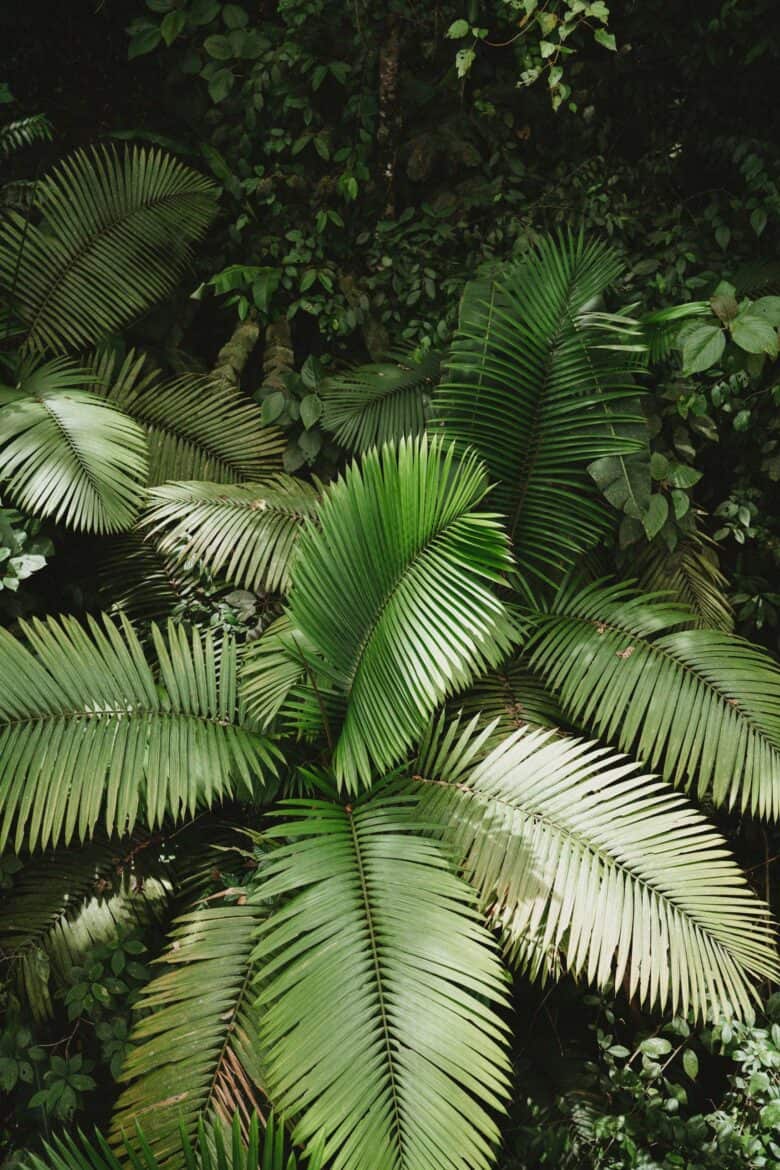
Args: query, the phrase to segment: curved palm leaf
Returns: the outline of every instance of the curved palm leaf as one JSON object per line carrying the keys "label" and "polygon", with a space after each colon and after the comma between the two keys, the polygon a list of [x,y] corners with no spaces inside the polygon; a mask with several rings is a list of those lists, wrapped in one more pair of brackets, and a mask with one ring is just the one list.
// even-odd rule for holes
{"label": "curved palm leaf", "polygon": [[435,413],[446,434],[464,445],[472,445],[484,460],[491,478],[498,482],[491,500],[506,518],[522,576],[548,581],[555,578],[610,527],[610,513],[594,492],[586,469],[590,462],[640,449],[643,443],[621,429],[627,424],[643,424],[642,416],[620,404],[637,396],[632,380],[637,345],[633,323],[624,318],[590,313],[587,306],[619,275],[621,265],[612,249],[581,237],[543,240],[529,258],[505,270],[499,283],[477,282],[464,291],[458,332],[451,350],[444,379],[434,401]]}
{"label": "curved palm leaf", "polygon": [[566,720],[556,698],[539,677],[530,670],[524,657],[517,655],[476,681],[462,696],[457,696],[450,705],[454,711],[459,709],[467,719],[477,715],[479,726],[493,725],[493,734],[503,737],[521,727],[535,727],[556,728],[566,724]]}
{"label": "curved palm leaf", "polygon": [[180,1126],[192,1138],[200,1117],[214,1114],[228,1122],[235,1112],[246,1130],[254,1113],[261,1112],[260,1072],[256,1049],[259,1015],[253,1005],[251,957],[256,929],[267,915],[260,905],[221,905],[197,908],[176,919],[169,944],[158,963],[163,968],[144,989],[137,1007],[144,1013],[131,1030],[132,1046],[120,1079],[131,1082],[120,1095],[112,1121],[111,1140],[115,1143],[140,1125],[151,1150],[160,1161],[170,1166],[180,1163]]}
{"label": "curved palm leaf", "polygon": [[290,620],[323,661],[334,685],[348,700],[346,716],[332,755],[337,777],[351,789],[370,782],[373,764],[379,769],[394,765],[422,730],[430,715],[449,693],[468,684],[474,674],[500,662],[511,644],[509,620],[503,607],[489,589],[489,583],[499,583],[511,563],[505,537],[495,516],[475,511],[488,489],[482,465],[471,453],[458,460],[452,448],[423,438],[371,452],[326,491],[320,510],[320,527],[309,524],[299,539],[289,603]]}
{"label": "curved palm leaf", "polygon": [[34,206],[43,218],[40,225],[13,211],[0,223],[0,286],[28,327],[26,346],[30,351],[77,349],[118,330],[172,290],[191,258],[190,245],[202,237],[216,212],[215,185],[173,158],[156,150],[132,149],[119,154],[113,149],[102,147],[73,153],[36,186]]}
{"label": "curved palm leaf", "polygon": [[780,971],[769,910],[750,890],[723,839],[684,798],[605,747],[539,732],[517,731],[473,767],[468,750],[474,724],[449,741],[449,758],[432,758],[433,770],[424,774],[421,816],[438,820],[463,861],[465,871],[513,948],[528,956],[530,939],[539,955],[561,947],[570,970],[604,987],[612,979],[649,1007],[716,1016],[730,1008],[750,1014],[755,995],[749,977],[777,978]]}
{"label": "curved palm leaf", "polygon": [[198,560],[212,573],[222,576],[229,584],[254,591],[266,590],[286,592],[289,587],[289,565],[304,521],[316,515],[318,499],[315,490],[302,480],[287,476],[277,476],[264,483],[233,485],[194,481],[161,485],[150,492],[149,509],[141,522],[161,551],[177,564],[190,559]]}
{"label": "curved palm leaf", "polygon": [[131,527],[143,498],[148,467],[146,443],[143,431],[132,419],[82,388],[92,380],[88,373],[67,360],[56,359],[36,368],[24,370],[17,388],[0,387],[0,478],[6,480],[5,490],[13,501],[35,516],[52,517],[70,527],[89,532],[116,532]]}
{"label": "curved palm leaf", "polygon": [[118,626],[105,616],[101,624],[89,618],[86,628],[69,617],[22,624],[30,649],[6,631],[0,631],[0,850],[13,831],[16,851],[24,844],[31,849],[91,835],[102,815],[107,831],[130,831],[139,821],[150,826],[160,824],[167,811],[177,818],[234,791],[237,782],[251,792],[254,776],[274,769],[274,748],[242,723],[236,700],[236,647],[229,638],[217,645],[211,634],[188,636],[172,623],[166,637],[154,626],[152,630],[159,684],[128,621]]}
{"label": "curved palm leaf", "polygon": [[[173,1158],[163,1161],[150,1146],[143,1129],[139,1129],[127,1137],[122,1149],[116,1152],[97,1130],[91,1142],[79,1129],[77,1137],[66,1132],[53,1136],[51,1143],[44,1143],[43,1154],[29,1153],[21,1163],[27,1170],[128,1170],[158,1170],[174,1162],[200,1170],[296,1170],[304,1165],[289,1148],[283,1125],[270,1113],[261,1138],[258,1115],[253,1115],[247,1132],[243,1134],[240,1118],[234,1118],[228,1135],[221,1123],[207,1126],[199,1120],[194,1137],[183,1129],[179,1131],[177,1149]],[[320,1170],[316,1159],[304,1163],[309,1170]]]}
{"label": "curved palm leaf", "polygon": [[672,553],[661,542],[655,542],[642,551],[636,559],[634,567],[640,585],[646,592],[665,592],[688,607],[695,616],[695,625],[732,632],[734,624],[733,612],[725,591],[729,583],[720,570],[715,548],[702,537],[694,534],[683,539]]}
{"label": "curved palm leaf", "polygon": [[547,613],[537,615],[528,660],[554,690],[566,715],[661,771],[669,781],[711,795],[716,804],[738,805],[764,817],[780,815],[780,670],[765,651],[721,630],[678,627],[695,625],[696,614],[662,597],[637,596],[629,587],[598,583],[582,588],[570,585],[561,590]]}
{"label": "curved palm leaf", "polygon": [[322,1135],[325,1157],[332,1170],[449,1170],[488,1167],[498,1132],[487,1110],[502,1106],[507,1091],[505,1027],[494,1009],[505,1001],[504,981],[491,938],[476,920],[470,890],[450,871],[435,842],[421,838],[407,798],[374,797],[354,808],[310,800],[286,805],[289,821],[271,830],[271,836],[292,839],[269,856],[257,897],[294,896],[261,927],[255,957],[260,982],[261,1032],[269,1093],[276,1104],[301,1117],[293,1136],[304,1144]]}
{"label": "curved palm leaf", "polygon": [[124,613],[133,622],[157,621],[167,618],[178,608],[183,608],[194,592],[197,584],[197,577],[188,573],[186,567],[177,566],[150,540],[145,540],[134,530],[103,541],[98,551],[97,581],[106,609],[113,614]]}
{"label": "curved palm leaf", "polygon": [[31,145],[37,142],[50,141],[52,137],[52,124],[44,114],[39,113],[15,120],[0,127],[0,157],[7,158],[18,150]]}
{"label": "curved palm leaf", "polygon": [[409,354],[389,354],[387,361],[358,366],[329,377],[321,389],[323,405],[322,425],[334,434],[339,444],[351,451],[362,453],[374,446],[422,434],[425,428],[431,394],[438,379],[440,361],[438,353],[427,353],[419,357]]}

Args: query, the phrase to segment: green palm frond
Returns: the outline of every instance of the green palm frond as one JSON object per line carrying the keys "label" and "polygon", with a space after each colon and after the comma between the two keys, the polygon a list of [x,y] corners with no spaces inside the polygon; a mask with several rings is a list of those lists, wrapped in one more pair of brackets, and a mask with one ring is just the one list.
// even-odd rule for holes
{"label": "green palm frond", "polygon": [[716,804],[736,805],[764,817],[780,816],[780,670],[766,651],[721,630],[695,628],[696,614],[664,597],[638,596],[627,585],[610,586],[600,582],[584,587],[564,586],[546,612],[537,614],[529,649],[529,663],[554,690],[567,716],[658,770],[671,782],[711,796]]}
{"label": "green palm frond", "polygon": [[[302,1163],[290,1149],[283,1124],[270,1113],[261,1135],[259,1118],[255,1114],[249,1123],[248,1132],[243,1133],[240,1118],[234,1118],[229,1130],[221,1123],[207,1125],[200,1119],[192,1137],[183,1129],[179,1131],[176,1153],[172,1160],[193,1170],[260,1170],[320,1170],[319,1162],[315,1158]],[[49,1143],[45,1141],[42,1154],[29,1153],[21,1163],[25,1170],[129,1170],[159,1170],[171,1164],[171,1159],[164,1161],[158,1157],[147,1140],[143,1128],[130,1133],[120,1150],[114,1150],[98,1131],[90,1141],[80,1129],[76,1136],[67,1132],[54,1135]]]}
{"label": "green palm frond", "polygon": [[113,614],[123,613],[133,622],[161,621],[169,617],[192,597],[197,584],[197,578],[190,574],[185,566],[176,565],[150,540],[144,540],[137,531],[133,531],[104,540],[98,550],[97,582],[106,610]]}
{"label": "green palm frond", "polygon": [[352,790],[371,781],[372,768],[385,769],[398,761],[424,727],[430,715],[450,693],[467,685],[476,674],[498,663],[511,646],[510,627],[505,609],[490,590],[511,565],[506,540],[496,516],[476,511],[488,487],[483,466],[472,453],[458,459],[453,448],[421,438],[371,452],[326,491],[319,511],[319,528],[310,523],[299,539],[288,608],[292,624],[314,648],[333,682],[347,700],[347,712],[334,749],[334,767],[340,781]]}
{"label": "green palm frond", "polygon": [[4,490],[13,501],[34,516],[51,517],[76,530],[106,533],[130,528],[141,505],[148,468],[146,441],[142,430],[132,419],[82,388],[90,383],[90,374],[65,359],[55,359],[36,368],[23,370],[17,387],[0,387],[0,479],[5,481]]}
{"label": "green palm frond", "polygon": [[141,922],[145,922],[158,904],[165,887],[153,880],[138,895],[129,893],[129,868],[123,868],[122,860],[138,843],[138,838],[130,838],[121,843],[100,839],[79,850],[61,850],[26,861],[14,876],[12,890],[0,900],[0,959],[15,980],[17,989],[37,1021],[52,1014],[51,991],[52,975],[61,986],[65,976],[87,945],[95,943],[102,927],[98,907],[106,907],[110,920],[118,923],[133,915]]}
{"label": "green palm frond", "polygon": [[262,425],[260,408],[237,389],[207,375],[188,374],[162,382],[157,371],[146,369],[145,358],[131,351],[117,368],[110,355],[95,363],[95,374],[102,392],[110,403],[135,419],[146,430],[150,459],[149,482],[154,485],[171,480],[210,480],[233,483],[242,480],[264,480],[281,470],[281,456],[285,441],[279,429]]}
{"label": "green palm frond", "polygon": [[493,724],[494,734],[503,737],[521,727],[535,727],[554,728],[565,726],[566,720],[557,700],[538,675],[531,671],[523,656],[517,655],[479,679],[465,693],[452,700],[450,706],[453,711],[461,711],[466,718],[477,716],[480,725]]}
{"label": "green palm frond", "polygon": [[50,141],[53,133],[51,123],[45,114],[36,114],[9,122],[0,128],[0,157],[7,158],[19,150],[32,145],[37,142]]}
{"label": "green palm frond", "polygon": [[38,224],[13,211],[0,223],[0,290],[9,298],[27,326],[26,346],[31,352],[73,350],[90,344],[110,333],[116,332],[170,292],[191,260],[191,244],[202,238],[216,211],[214,184],[159,150],[131,149],[118,154],[113,148],[100,147],[71,154],[37,185],[33,206],[42,218]]}
{"label": "green palm frond", "polygon": [[730,1008],[749,1015],[755,995],[750,978],[777,979],[780,972],[769,909],[754,895],[729,852],[726,842],[683,797],[604,746],[522,729],[509,737],[485,758],[472,764],[474,723],[449,739],[444,752],[436,744],[421,765],[423,797],[420,816],[439,821],[495,924],[502,929],[510,947],[528,958],[530,939],[539,955],[562,948],[569,970],[604,988],[612,980],[649,1007],[716,1017]]}
{"label": "green palm frond", "polygon": [[588,306],[618,275],[622,266],[611,248],[577,237],[543,240],[529,258],[506,269],[497,283],[478,282],[464,291],[458,332],[452,346],[443,381],[434,400],[435,415],[447,435],[476,449],[496,485],[490,501],[505,515],[522,578],[553,580],[610,527],[610,513],[594,491],[586,469],[596,459],[638,450],[643,445],[620,428],[644,421],[626,403],[637,396],[632,379],[638,343],[635,325],[628,318],[590,313]]}
{"label": "green palm frond", "polygon": [[440,357],[432,352],[418,357],[411,353],[390,354],[384,362],[357,366],[328,377],[322,388],[323,412],[322,425],[334,434],[339,444],[349,450],[359,454],[384,443],[422,434],[425,428],[431,396],[439,376]]}
{"label": "green palm frond", "polygon": [[286,592],[289,587],[290,564],[303,523],[316,515],[318,497],[314,489],[302,480],[289,476],[276,476],[263,483],[232,485],[195,481],[160,485],[149,493],[149,510],[142,519],[142,526],[164,554],[175,564],[191,559],[201,562],[210,572],[223,578],[229,584],[254,591]]}
{"label": "green palm frond", "polygon": [[651,544],[637,556],[632,567],[642,589],[648,592],[665,592],[694,612],[696,625],[731,632],[734,626],[734,616],[726,592],[728,581],[720,570],[715,546],[698,534],[683,538],[672,553],[660,541]]}
{"label": "green palm frond", "polygon": [[0,630],[0,849],[12,834],[17,851],[23,844],[31,850],[90,836],[102,817],[107,831],[130,831],[136,823],[157,826],[167,813],[179,818],[234,792],[237,784],[251,793],[256,776],[274,769],[275,749],[243,723],[236,696],[237,650],[230,638],[217,644],[211,634],[194,633],[190,641],[182,628],[170,624],[166,635],[152,627],[156,673],[144,657],[140,642],[128,622],[89,619],[85,627],[71,617],[20,624],[29,646]]}
{"label": "green palm frond", "polygon": [[300,1119],[292,1136],[303,1144],[323,1135],[325,1160],[332,1170],[478,1170],[491,1164],[498,1131],[488,1111],[502,1106],[507,1090],[505,1026],[495,1011],[505,1000],[504,980],[492,941],[475,916],[470,889],[452,873],[434,841],[414,835],[420,828],[405,797],[375,796],[353,808],[310,799],[284,806],[289,820],[273,829],[270,836],[289,840],[265,862],[257,897],[293,896],[261,926],[255,958],[260,990],[261,1036],[269,1095],[276,1105]]}
{"label": "green palm frond", "polygon": [[237,1113],[246,1130],[254,1113],[261,1111],[262,1097],[256,1039],[260,1022],[253,1001],[251,958],[256,930],[267,914],[259,905],[212,905],[188,911],[174,923],[169,944],[158,963],[158,973],[145,988],[137,1005],[142,1014],[131,1030],[132,1045],[120,1079],[129,1083],[119,1096],[112,1122],[111,1139],[114,1145],[140,1125],[154,1155],[168,1166],[181,1164],[180,1124],[191,1138],[196,1133],[199,1117],[215,1114],[225,1122]]}
{"label": "green palm frond", "polygon": [[256,720],[263,731],[275,731],[283,736],[310,741],[340,725],[345,718],[346,700],[329,675],[326,663],[315,651],[313,646],[292,623],[288,615],[282,615],[267,628],[262,637],[249,645],[243,659],[241,673],[241,693],[249,715]]}

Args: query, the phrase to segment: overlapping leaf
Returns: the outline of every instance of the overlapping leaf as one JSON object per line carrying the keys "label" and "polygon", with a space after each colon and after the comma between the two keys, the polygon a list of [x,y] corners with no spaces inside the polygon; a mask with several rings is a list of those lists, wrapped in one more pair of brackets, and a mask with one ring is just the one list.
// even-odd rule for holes
{"label": "overlapping leaf", "polygon": [[352,789],[371,780],[372,770],[394,765],[422,730],[429,716],[448,694],[467,685],[474,675],[499,662],[512,642],[505,609],[489,589],[511,565],[506,540],[496,516],[476,511],[488,488],[482,464],[470,453],[459,459],[452,448],[423,438],[369,453],[326,492],[320,509],[319,526],[309,525],[299,540],[289,604],[291,623],[311,645],[347,702],[346,716],[335,743],[334,766],[340,780]]}
{"label": "overlapping leaf", "polygon": [[191,259],[191,245],[203,236],[216,211],[214,184],[173,158],[157,150],[131,149],[119,154],[112,148],[102,147],[72,153],[37,185],[33,204],[41,219],[35,223],[17,212],[10,212],[0,224],[0,287],[27,326],[26,346],[29,350],[62,352],[85,346],[121,328],[171,291]]}
{"label": "overlapping leaf", "polygon": [[255,778],[274,767],[274,750],[257,733],[242,725],[236,697],[236,647],[228,638],[218,645],[211,634],[187,636],[182,628],[170,624],[166,637],[155,626],[152,632],[159,682],[130,624],[90,619],[85,626],[67,617],[22,625],[29,647],[4,630],[0,632],[0,849],[11,836],[16,848],[33,848],[89,837],[102,819],[108,832],[131,830],[135,824],[158,825],[167,812],[176,818],[234,792],[237,785],[250,792]]}
{"label": "overlapping leaf", "polygon": [[355,367],[332,376],[324,382],[321,392],[323,403],[323,426],[335,434],[337,441],[348,450],[361,453],[374,446],[406,437],[414,437],[424,432],[431,395],[439,374],[439,355],[428,353],[418,357],[413,354],[391,354],[386,361]]}
{"label": "overlapping leaf", "polygon": [[26,367],[16,388],[0,387],[0,480],[6,480],[4,490],[17,505],[36,516],[51,517],[72,528],[89,532],[107,533],[125,530],[133,524],[143,498],[148,466],[146,442],[142,429],[130,417],[82,388],[91,382],[90,374],[67,360],[56,359],[34,368]]}
{"label": "overlapping leaf", "polygon": [[495,1009],[504,1001],[503,978],[492,941],[475,916],[471,892],[449,869],[435,842],[415,834],[417,826],[406,799],[376,796],[352,809],[310,799],[286,806],[290,819],[272,831],[275,837],[290,838],[266,862],[258,897],[293,896],[262,925],[255,955],[260,990],[261,1034],[269,1094],[277,1106],[300,1118],[293,1137],[307,1143],[323,1135],[325,1160],[333,1170],[476,1170],[490,1165],[498,1132],[489,1111],[503,1104],[507,1088],[506,1029]]}
{"label": "overlapping leaf", "polygon": [[748,1014],[756,994],[751,980],[777,977],[779,968],[770,913],[751,891],[722,838],[684,798],[608,748],[538,731],[516,731],[482,760],[477,757],[473,725],[450,731],[440,744],[434,739],[420,764],[423,798],[420,815],[440,821],[495,923],[502,928],[511,950],[536,972],[551,951],[563,950],[569,970],[603,987],[612,980],[651,1008],[716,1016],[730,1008]]}
{"label": "overlapping leaf", "polygon": [[709,796],[718,804],[736,805],[764,817],[780,816],[780,670],[765,651],[721,630],[695,627],[697,616],[685,607],[657,596],[637,596],[629,587],[596,584],[585,587],[568,586],[562,589],[547,613],[539,614],[530,649],[530,663],[555,691],[566,715],[663,773],[670,782]]}

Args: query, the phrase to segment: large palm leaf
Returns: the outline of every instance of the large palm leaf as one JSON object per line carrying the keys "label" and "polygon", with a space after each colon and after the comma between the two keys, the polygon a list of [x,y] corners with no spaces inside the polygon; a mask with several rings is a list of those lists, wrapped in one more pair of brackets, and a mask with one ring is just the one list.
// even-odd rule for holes
{"label": "large palm leaf", "polygon": [[465,871],[513,949],[536,966],[550,950],[563,949],[569,969],[604,987],[611,979],[650,1007],[717,1016],[728,1008],[749,1013],[754,996],[750,976],[777,979],[779,970],[769,909],[753,895],[722,838],[684,798],[605,747],[536,731],[516,731],[482,760],[477,759],[481,740],[472,724],[433,742],[419,766],[424,795],[420,816],[438,820],[463,861]]}
{"label": "large palm leaf", "polygon": [[634,557],[634,567],[640,586],[647,592],[667,592],[677,600],[689,607],[695,616],[697,625],[732,632],[734,625],[734,615],[726,593],[728,581],[720,570],[715,547],[701,535],[693,534],[682,539],[676,549],[670,552],[661,541],[655,541]]}
{"label": "large palm leaf", "polygon": [[[246,1134],[242,1134],[241,1120],[236,1116],[227,1132],[221,1123],[206,1125],[201,1119],[193,1136],[182,1128],[179,1133],[175,1160],[193,1170],[270,1170],[303,1170],[304,1165],[310,1170],[319,1170],[319,1163],[316,1158],[301,1163],[290,1150],[283,1124],[270,1114],[261,1133],[258,1115],[253,1116]],[[159,1158],[147,1140],[143,1128],[131,1132],[121,1150],[114,1150],[98,1131],[91,1141],[80,1130],[77,1136],[66,1132],[52,1136],[51,1142],[44,1143],[43,1153],[28,1154],[21,1163],[27,1170],[128,1170],[159,1170],[170,1162]]]}
{"label": "large palm leaf", "polygon": [[245,1129],[262,1102],[256,1038],[259,1026],[251,984],[254,935],[266,912],[261,906],[214,904],[189,911],[176,921],[157,976],[144,988],[138,1007],[142,1014],[131,1031],[132,1048],[123,1069],[122,1080],[130,1082],[119,1097],[112,1123],[113,1141],[132,1134],[139,1123],[156,1158],[170,1166],[181,1164],[180,1124],[193,1137],[200,1117],[215,1114],[226,1122],[237,1112]]}
{"label": "large palm leaf", "polygon": [[211,572],[224,578],[228,584],[255,591],[288,591],[290,576],[290,565],[297,539],[305,520],[316,515],[317,493],[304,481],[288,476],[277,476],[261,484],[228,485],[199,481],[165,484],[154,489],[149,496],[149,510],[141,522],[163,554],[176,563],[192,559],[200,562]]}
{"label": "large palm leaf", "polygon": [[289,605],[292,624],[309,641],[349,703],[332,757],[337,775],[351,789],[370,781],[373,766],[383,768],[397,762],[425,725],[428,716],[450,692],[468,684],[474,674],[500,661],[510,643],[506,613],[488,586],[500,582],[510,563],[505,537],[495,517],[476,510],[488,488],[483,466],[471,453],[458,460],[452,448],[422,439],[371,452],[325,493],[317,527],[310,523],[299,539]]}
{"label": "large palm leaf", "polygon": [[643,423],[642,416],[620,404],[637,395],[630,373],[635,366],[633,325],[625,319],[591,314],[589,306],[619,274],[621,266],[613,250],[580,237],[543,240],[529,258],[506,269],[497,282],[478,281],[464,290],[459,327],[435,402],[435,414],[448,436],[475,447],[497,484],[492,500],[505,515],[521,572],[527,577],[552,580],[610,526],[609,510],[596,497],[586,469],[596,459],[641,449],[642,442],[623,430],[626,424]]}
{"label": "large palm leaf", "polygon": [[118,365],[112,354],[104,354],[92,362],[99,392],[112,404],[136,420],[146,431],[150,458],[149,483],[159,484],[169,480],[212,480],[231,483],[241,480],[261,480],[280,470],[284,439],[278,428],[262,426],[260,408],[239,390],[210,375],[186,374],[171,380],[160,379],[159,371],[147,367],[145,357],[131,350]]}
{"label": "large palm leaf", "polygon": [[191,258],[191,244],[202,237],[216,212],[214,185],[177,160],[156,150],[132,149],[119,154],[113,148],[101,147],[72,154],[37,185],[33,205],[41,220],[36,223],[13,211],[0,224],[0,290],[9,298],[27,327],[26,345],[30,351],[62,351],[80,348],[116,331],[171,291]]}
{"label": "large palm leaf", "polygon": [[335,434],[337,441],[348,450],[360,453],[386,442],[419,435],[425,428],[431,396],[439,375],[439,354],[427,353],[419,357],[412,354],[391,354],[384,362],[358,366],[335,374],[326,380],[321,391],[323,403],[323,425]]}
{"label": "large palm leaf", "polygon": [[140,643],[128,622],[90,619],[85,627],[68,617],[22,624],[29,646],[0,630],[0,849],[14,832],[15,847],[34,848],[90,836],[102,817],[108,832],[130,830],[138,822],[156,826],[169,811],[175,818],[233,792],[237,783],[250,793],[256,776],[273,768],[273,748],[241,722],[236,695],[236,648],[228,638],[218,645],[210,633],[188,639],[183,629],[170,624],[166,637],[155,627],[152,631],[157,673],[145,659]]}
{"label": "large palm leaf", "polygon": [[289,819],[270,835],[290,839],[266,862],[258,897],[293,896],[261,926],[256,954],[262,1012],[261,1033],[269,1094],[277,1105],[301,1117],[293,1136],[304,1143],[323,1135],[326,1159],[333,1170],[472,1170],[490,1165],[498,1131],[487,1110],[502,1105],[507,1088],[504,1026],[495,1010],[504,1000],[503,977],[492,942],[475,917],[470,890],[451,873],[435,842],[420,837],[406,799],[376,796],[352,809],[314,800],[286,806]]}
{"label": "large palm leaf", "polygon": [[146,441],[142,429],[131,418],[84,389],[92,379],[88,372],[65,359],[56,359],[39,366],[23,370],[17,387],[0,387],[0,479],[5,480],[4,490],[16,504],[35,516],[52,517],[70,527],[89,532],[115,532],[130,528],[141,505],[148,468]]}
{"label": "large palm leaf", "polygon": [[583,587],[565,585],[545,613],[538,614],[530,645],[530,663],[555,691],[566,715],[663,772],[669,781],[711,796],[717,804],[737,805],[764,817],[780,815],[780,670],[765,651],[721,630],[694,628],[697,614],[661,596],[639,596],[628,587],[596,584]]}

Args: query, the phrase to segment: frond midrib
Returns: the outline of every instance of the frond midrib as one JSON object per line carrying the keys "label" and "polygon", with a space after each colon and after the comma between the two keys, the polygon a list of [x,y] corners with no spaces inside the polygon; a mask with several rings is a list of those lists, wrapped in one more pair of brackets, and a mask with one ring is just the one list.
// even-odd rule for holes
{"label": "frond midrib", "polygon": [[397,1149],[401,1151],[403,1130],[400,1104],[396,1082],[393,1048],[389,1026],[378,946],[373,918],[368,881],[365,871],[353,810],[347,806],[345,810],[348,823],[360,887],[371,952],[371,960],[378,996],[382,1035],[387,1067],[389,1072],[393,1120],[392,1127],[395,1133]]}
{"label": "frond midrib", "polygon": [[138,704],[125,707],[111,707],[98,711],[83,709],[77,710],[73,709],[54,712],[37,713],[28,717],[9,719],[0,719],[0,735],[7,730],[21,726],[28,726],[36,723],[59,722],[66,721],[76,723],[105,717],[109,719],[121,719],[123,716],[136,721],[173,719],[182,720],[191,720],[220,727],[241,726],[228,717],[220,718],[199,713],[148,707]]}

